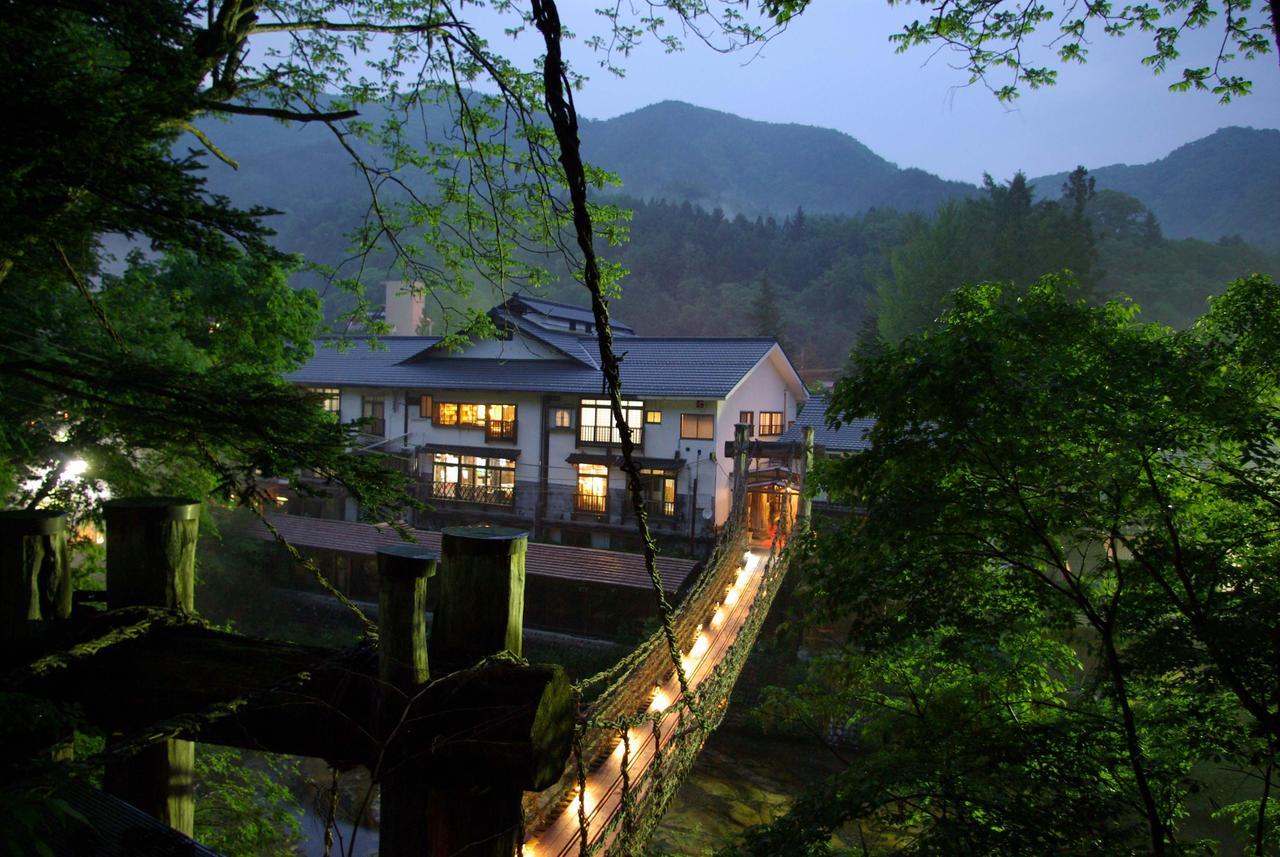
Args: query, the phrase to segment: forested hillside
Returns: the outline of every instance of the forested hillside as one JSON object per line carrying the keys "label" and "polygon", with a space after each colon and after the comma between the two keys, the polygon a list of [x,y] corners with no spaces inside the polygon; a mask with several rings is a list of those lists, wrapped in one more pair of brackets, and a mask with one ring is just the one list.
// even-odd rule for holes
{"label": "forested hillside", "polygon": [[[1280,249],[1280,219],[1272,202],[1280,192],[1280,132],[1230,128],[1182,147],[1163,160],[1139,167],[1108,167],[1090,175],[1097,183],[1081,211],[1061,198],[1068,176],[992,181],[984,188],[942,181],[918,170],[900,170],[845,134],[804,126],[761,123],[676,102],[665,102],[612,120],[586,123],[583,130],[588,156],[625,178],[613,199],[634,210],[629,243],[603,251],[630,271],[616,312],[643,332],[682,335],[778,334],[804,371],[831,375],[841,366],[858,336],[874,330],[895,338],[938,313],[950,289],[975,279],[1004,278],[1026,283],[1048,271],[1071,268],[1095,298],[1126,294],[1143,306],[1147,317],[1182,326],[1204,311],[1205,299],[1234,278],[1251,272],[1280,273],[1280,261],[1248,243]],[[241,205],[264,204],[283,212],[267,221],[278,230],[277,245],[323,264],[339,265],[349,246],[344,234],[368,212],[368,190],[323,126],[290,127],[230,121],[206,129],[225,153],[245,164],[238,171],[207,157],[211,185]],[[374,258],[363,274],[369,285],[397,274]],[[566,275],[551,296],[572,302],[583,299]],[[467,304],[483,310],[495,297],[480,291]],[[319,276],[303,273],[298,282],[322,286]],[[424,133],[430,133],[433,119],[423,117]]]}
{"label": "forested hillside", "polygon": [[[1090,168],[1099,189],[1117,190],[1139,198],[1156,214],[1168,237],[1213,240],[1234,235],[1273,253],[1280,252],[1280,217],[1276,216],[1280,196],[1280,130],[1230,127],[1180,147],[1164,158],[1142,165],[1115,165]],[[1051,192],[1065,180],[1065,173],[1031,180],[1043,192]]]}

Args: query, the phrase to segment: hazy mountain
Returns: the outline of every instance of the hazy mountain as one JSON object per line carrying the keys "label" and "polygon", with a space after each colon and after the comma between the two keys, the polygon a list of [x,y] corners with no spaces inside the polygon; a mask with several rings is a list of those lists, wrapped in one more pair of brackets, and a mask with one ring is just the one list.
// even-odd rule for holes
{"label": "hazy mountain", "polygon": [[669,100],[608,120],[585,123],[582,132],[586,160],[622,175],[624,194],[646,200],[690,201],[709,209],[720,207],[730,215],[790,214],[798,207],[815,214],[855,214],[875,207],[931,213],[942,200],[974,194],[974,186],[942,179],[918,169],[903,169],[879,156],[857,140],[841,132],[804,125],[761,122]]}
{"label": "hazy mountain", "polygon": [[[1090,169],[1099,189],[1111,189],[1134,195],[1156,214],[1167,237],[1212,240],[1237,235],[1250,243],[1273,252],[1280,252],[1280,130],[1229,127],[1182,146],[1163,158],[1143,165],[1114,165]],[[1033,179],[1041,196],[1055,196],[1065,178],[1065,173]]]}

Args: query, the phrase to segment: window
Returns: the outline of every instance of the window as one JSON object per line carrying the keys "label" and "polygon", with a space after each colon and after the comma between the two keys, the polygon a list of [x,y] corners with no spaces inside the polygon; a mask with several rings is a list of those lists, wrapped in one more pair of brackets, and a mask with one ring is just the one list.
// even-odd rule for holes
{"label": "window", "polygon": [[[606,399],[584,399],[580,402],[578,439],[580,444],[617,445],[621,443],[621,436],[614,424],[610,401]],[[643,403],[638,401],[622,401],[623,413],[633,441],[638,446],[643,444],[643,420],[644,412]]]}
{"label": "window", "polygon": [[689,414],[681,414],[681,439],[711,440],[714,436],[714,420],[711,414]]}
{"label": "window", "polygon": [[309,396],[326,412],[337,416],[340,412],[340,388],[310,387],[305,389]]}
{"label": "window", "polygon": [[556,428],[572,428],[572,410],[568,408],[558,408],[553,411],[552,425]]}
{"label": "window", "polygon": [[675,516],[676,482],[674,475],[668,471],[647,469],[640,470],[644,483],[645,498],[648,514],[652,517],[671,518]]}
{"label": "window", "polygon": [[650,410],[645,412],[645,422],[648,424],[661,424],[662,420],[662,412],[659,410]]}
{"label": "window", "polygon": [[485,458],[444,453],[435,453],[432,457],[432,473],[431,494],[432,498],[499,505],[512,506],[514,502],[515,476],[515,460],[499,458]]}
{"label": "window", "polygon": [[386,431],[385,420],[385,400],[381,397],[362,397],[362,417],[369,421],[365,429],[367,433],[379,436],[385,436]]}
{"label": "window", "polygon": [[579,511],[600,514],[607,512],[608,490],[608,469],[606,465],[586,464],[577,464],[578,480],[577,492],[575,496],[575,509]]}
{"label": "window", "polygon": [[750,426],[748,433],[748,436],[754,436],[755,432],[754,425],[754,411],[740,411],[739,416],[738,423]]}
{"label": "window", "polygon": [[486,429],[486,440],[514,440],[516,436],[516,405],[511,404],[459,403],[435,402],[435,423],[441,426],[466,426]]}
{"label": "window", "polygon": [[762,411],[760,414],[759,435],[763,437],[766,436],[777,436],[782,434],[784,425],[782,412],[774,412]]}
{"label": "window", "polygon": [[429,394],[424,394],[420,396],[419,405],[419,414],[421,419],[430,419],[433,411],[433,397]]}

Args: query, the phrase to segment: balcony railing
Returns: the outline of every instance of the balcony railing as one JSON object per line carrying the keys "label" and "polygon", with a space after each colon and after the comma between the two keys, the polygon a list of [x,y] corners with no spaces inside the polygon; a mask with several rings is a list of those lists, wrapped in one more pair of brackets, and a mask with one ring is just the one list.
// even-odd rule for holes
{"label": "balcony railing", "polygon": [[[621,446],[620,432],[613,425],[603,426],[580,425],[578,431],[578,441],[580,445],[602,445]],[[633,442],[636,447],[643,447],[643,429],[638,426],[630,426],[630,431]]]}
{"label": "balcony railing", "polygon": [[[653,499],[648,499],[644,502],[649,519],[674,519],[676,515],[676,503],[672,501],[665,501]],[[629,518],[634,518],[633,508],[628,500],[624,515]]]}
{"label": "balcony railing", "polygon": [[603,514],[607,512],[607,495],[593,494],[575,493],[575,510],[579,512],[598,514]]}
{"label": "balcony railing", "polygon": [[426,484],[429,489],[429,498],[434,499],[495,505],[510,506],[514,505],[514,487],[501,487],[469,485],[452,482],[431,482]]}
{"label": "balcony railing", "polygon": [[489,420],[486,425],[486,440],[495,441],[515,441],[517,434],[517,422],[514,420],[507,421],[495,420]]}

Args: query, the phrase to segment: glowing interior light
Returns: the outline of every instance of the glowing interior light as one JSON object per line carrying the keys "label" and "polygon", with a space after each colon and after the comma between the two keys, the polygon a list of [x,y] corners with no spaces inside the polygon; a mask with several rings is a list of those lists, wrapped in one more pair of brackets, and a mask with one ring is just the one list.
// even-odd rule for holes
{"label": "glowing interior light", "polygon": [[650,711],[659,712],[664,711],[671,705],[671,700],[667,693],[659,687],[655,691],[653,699],[649,708]]}
{"label": "glowing interior light", "polygon": [[85,473],[88,468],[88,463],[82,459],[73,459],[67,462],[63,470],[62,478],[67,479],[77,478]]}
{"label": "glowing interior light", "polygon": [[725,620],[725,609],[721,606],[718,605],[710,621],[710,625],[714,629],[721,627]]}

